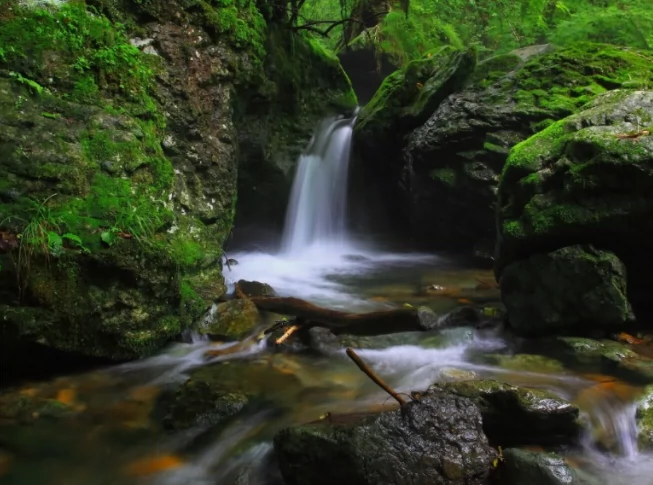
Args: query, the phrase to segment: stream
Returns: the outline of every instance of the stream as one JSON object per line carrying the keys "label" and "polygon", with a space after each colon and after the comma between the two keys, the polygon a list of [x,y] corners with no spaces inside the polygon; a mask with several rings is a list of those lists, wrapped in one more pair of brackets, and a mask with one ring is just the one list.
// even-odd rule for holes
{"label": "stream", "polygon": [[[329,413],[370,412],[393,409],[397,405],[348,359],[343,348],[324,354],[279,349],[261,333],[271,322],[267,319],[243,342],[215,342],[191,332],[155,356],[138,361],[38,382],[25,382],[0,390],[0,484],[14,485],[283,485],[272,454],[272,437],[283,427],[317,420]],[[239,279],[260,281],[271,285],[280,296],[295,296],[329,308],[357,312],[425,305],[440,315],[471,304],[485,311],[502,308],[492,272],[453,255],[394,252],[355,238],[346,231],[346,184],[355,112],[351,118],[337,117],[323,121],[300,160],[279,252],[229,252],[237,262],[224,271],[230,292]],[[581,448],[559,450],[587,485],[652,485],[653,456],[637,450],[635,405],[649,381],[601,362],[576,360],[550,342],[521,340],[493,330],[471,328],[348,339],[343,343],[356,349],[359,356],[397,392],[423,391],[438,381],[489,378],[522,386],[549,390],[578,405],[590,425]],[[187,426],[168,427],[170,406],[179,389],[196,389],[206,382],[209,389],[255,396],[242,410],[218,425],[202,415]],[[217,356],[207,356],[206,352],[220,350]]]}
{"label": "stream", "polygon": [[[184,343],[177,343],[149,359],[4,390],[0,396],[0,408],[5,410],[0,420],[0,484],[28,485],[229,484],[271,485],[281,483],[271,462],[271,437],[283,426],[313,421],[328,412],[373,411],[392,407],[391,399],[364,376],[342,352],[324,356],[278,351],[264,339],[255,339],[238,352],[208,360],[203,355],[206,350],[238,344],[209,342],[195,337]],[[610,485],[649,485],[653,470],[653,457],[637,451],[633,401],[639,397],[645,383],[614,374],[611,378],[603,369],[566,363],[550,349],[466,327],[435,334],[413,333],[358,339],[357,353],[398,392],[421,390],[455,372],[473,372],[477,378],[493,378],[509,383],[551,390],[576,404],[591,418],[602,442],[613,442],[610,452],[599,450],[589,435],[583,448],[567,452],[568,461],[579,471],[595,477],[594,483]],[[316,303],[354,310],[424,304],[441,313],[472,300],[485,305],[498,304],[498,292],[477,283],[491,278],[490,272],[441,255],[370,253],[330,258],[332,267],[305,264],[310,258],[238,254],[240,264],[228,276],[232,281],[257,275],[274,283],[281,294],[298,294]],[[162,397],[178,388],[190,376],[209,376],[224,390],[257,393],[261,402],[220,426],[202,425],[173,433],[163,428]],[[451,293],[418,291],[428,285],[451,289]],[[6,415],[11,406],[20,409],[11,416]],[[25,416],[20,410],[41,409]],[[528,359],[519,359],[520,352],[530,355]]]}

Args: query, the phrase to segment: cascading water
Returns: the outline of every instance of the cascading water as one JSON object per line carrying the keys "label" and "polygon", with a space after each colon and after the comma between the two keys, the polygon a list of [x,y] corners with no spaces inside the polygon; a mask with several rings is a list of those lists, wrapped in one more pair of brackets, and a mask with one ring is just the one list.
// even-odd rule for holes
{"label": "cascading water", "polygon": [[298,168],[294,179],[282,241],[282,251],[287,254],[294,254],[313,245],[343,245],[346,241],[346,205],[348,172],[352,141],[353,130],[358,114],[358,108],[351,117],[339,117],[326,119],[321,122],[304,153],[300,156]]}

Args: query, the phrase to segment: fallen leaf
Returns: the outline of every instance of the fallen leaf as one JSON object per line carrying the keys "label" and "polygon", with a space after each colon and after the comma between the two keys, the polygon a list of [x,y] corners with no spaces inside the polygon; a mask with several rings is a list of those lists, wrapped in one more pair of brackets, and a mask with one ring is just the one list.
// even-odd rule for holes
{"label": "fallen leaf", "polygon": [[75,401],[76,395],[76,391],[73,389],[62,389],[58,391],[55,399],[60,402],[67,405],[71,405]]}
{"label": "fallen leaf", "polygon": [[184,465],[184,461],[179,457],[175,455],[161,455],[144,458],[136,461],[128,465],[125,470],[128,475],[142,477],[173,469],[178,468]]}

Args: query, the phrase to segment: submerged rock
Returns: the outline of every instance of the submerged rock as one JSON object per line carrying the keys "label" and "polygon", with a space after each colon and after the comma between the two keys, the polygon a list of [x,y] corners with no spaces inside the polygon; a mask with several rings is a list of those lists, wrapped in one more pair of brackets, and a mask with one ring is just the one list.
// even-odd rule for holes
{"label": "submerged rock", "polygon": [[638,442],[641,449],[646,450],[653,451],[653,386],[648,386],[645,391],[642,399],[638,402],[636,410],[636,418],[638,430]]}
{"label": "submerged rock", "polygon": [[200,333],[207,334],[218,337],[238,340],[250,334],[259,323],[259,313],[257,308],[251,300],[245,299],[234,299],[217,305],[216,312],[212,315],[211,320],[207,322],[199,328]]}
{"label": "submerged rock", "polygon": [[469,399],[442,393],[424,393],[420,400],[408,403],[397,411],[346,419],[341,422],[329,422],[329,418],[315,423],[284,429],[275,436],[274,444],[283,478],[288,485],[331,485],[338,483],[353,485],[372,485],[398,483],[417,485],[429,485],[435,483],[446,485],[480,485],[485,483],[497,453],[488,443],[483,431],[479,411]]}
{"label": "submerged rock", "polygon": [[216,389],[210,383],[188,379],[176,393],[170,403],[167,413],[163,419],[163,425],[168,429],[176,430],[187,429],[198,425],[206,426],[219,424],[242,410],[249,401],[251,397],[239,392],[229,392]]}
{"label": "submerged rock", "polygon": [[483,429],[492,445],[513,446],[534,444],[539,445],[567,444],[578,442],[583,427],[579,421],[579,409],[550,392],[546,391],[518,387],[492,380],[481,380],[436,384],[431,387],[432,390],[439,391],[465,397],[472,400],[478,407],[483,418]]}
{"label": "submerged rock", "polygon": [[504,269],[500,281],[502,298],[507,310],[511,328],[520,335],[541,336],[559,333],[566,334],[589,334],[618,329],[634,318],[627,296],[625,266],[612,252],[599,250],[591,246],[569,246],[546,254],[536,254],[526,259],[514,262]]}
{"label": "submerged rock", "polygon": [[511,448],[503,451],[503,463],[500,469],[498,482],[502,485],[578,485],[582,483],[576,475],[575,471],[568,466],[563,458],[554,453],[540,452]]}

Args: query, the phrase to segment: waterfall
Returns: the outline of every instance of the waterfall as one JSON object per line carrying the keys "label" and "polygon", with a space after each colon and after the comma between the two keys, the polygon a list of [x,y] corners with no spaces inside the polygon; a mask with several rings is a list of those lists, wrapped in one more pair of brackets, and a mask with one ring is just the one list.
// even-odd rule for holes
{"label": "waterfall", "polygon": [[334,117],[323,120],[319,125],[303,154],[299,157],[297,169],[293,183],[289,205],[287,211],[282,243],[282,251],[290,255],[312,246],[325,245],[344,245],[346,241],[346,207],[348,172],[354,126],[358,112],[358,108],[351,117]]}

